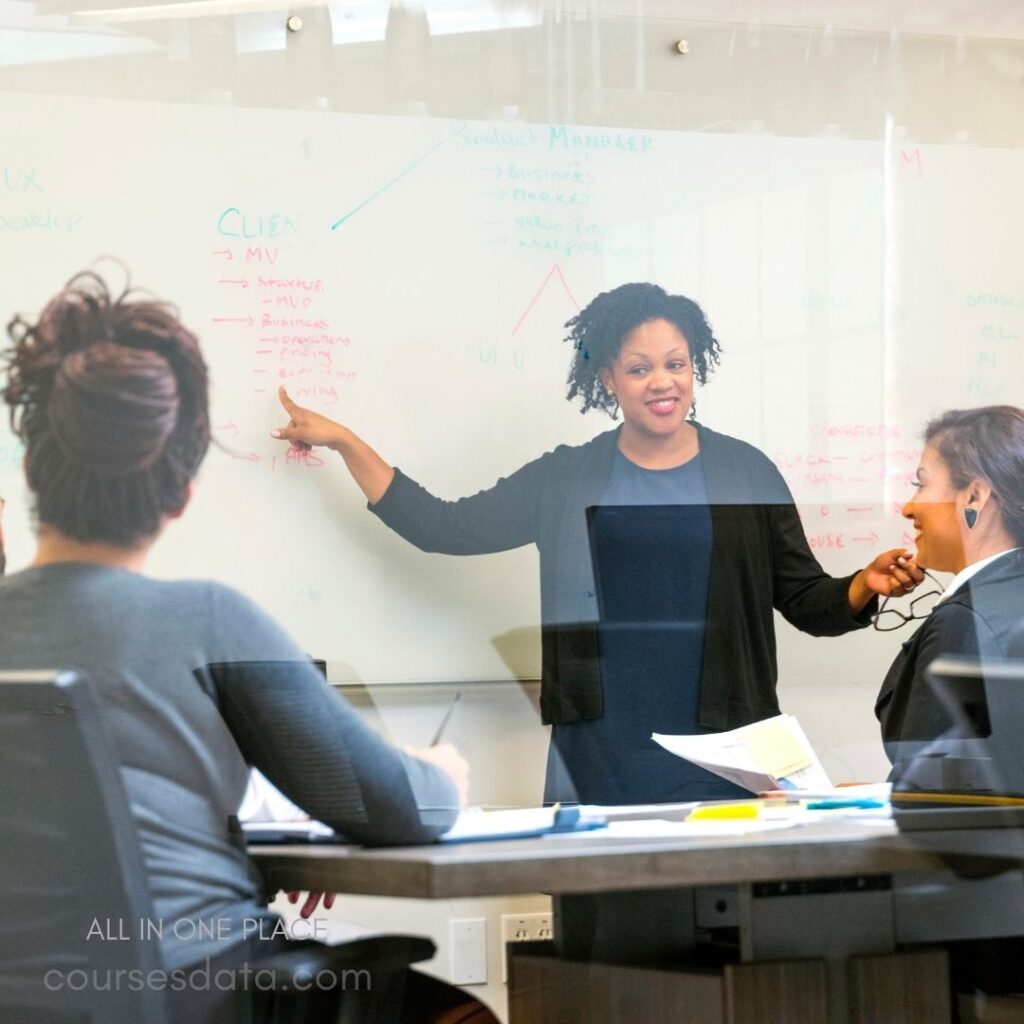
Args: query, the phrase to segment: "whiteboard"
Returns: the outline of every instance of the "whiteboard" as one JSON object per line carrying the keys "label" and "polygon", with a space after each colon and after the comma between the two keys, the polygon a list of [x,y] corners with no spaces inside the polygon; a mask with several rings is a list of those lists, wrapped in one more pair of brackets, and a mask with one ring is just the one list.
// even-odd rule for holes
{"label": "whiteboard", "polygon": [[[612,423],[595,412],[583,417],[563,399],[570,349],[561,341],[564,321],[600,291],[630,280],[652,280],[702,303],[723,345],[723,365],[697,399],[702,422],[755,443],[777,462],[795,493],[813,546],[831,572],[850,572],[882,548],[907,541],[898,516],[927,416],[948,407],[1024,400],[1024,292],[1017,249],[1024,225],[1024,156],[1020,152],[877,142],[199,106],[0,93],[4,170],[0,179],[0,306],[32,313],[72,274],[110,252],[126,262],[136,282],[173,301],[201,338],[212,371],[215,437],[189,513],[155,550],[150,568],[159,575],[212,577],[236,585],[281,619],[310,653],[330,660],[333,679],[371,681],[534,677],[539,674],[539,584],[534,550],[465,559],[419,553],[375,521],[337,456],[321,452],[295,459],[268,432],[283,421],[273,392],[283,379],[294,397],[350,424],[389,460],[445,498],[471,493],[560,442],[580,443]],[[851,677],[876,681],[895,651],[891,635],[814,640],[780,626],[783,679],[814,682],[825,658],[850,667]],[[32,553],[16,442],[0,433],[0,492],[8,496],[11,559],[15,566]]]}

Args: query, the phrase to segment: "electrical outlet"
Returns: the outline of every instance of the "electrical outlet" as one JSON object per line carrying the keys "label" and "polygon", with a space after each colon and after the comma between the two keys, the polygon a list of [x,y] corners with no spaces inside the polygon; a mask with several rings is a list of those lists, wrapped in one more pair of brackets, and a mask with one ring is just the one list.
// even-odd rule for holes
{"label": "electrical outlet", "polygon": [[530,941],[547,941],[553,938],[552,914],[548,913],[532,913],[516,915],[512,914],[501,915],[502,933],[502,982],[507,984],[507,956],[505,947],[508,943]]}

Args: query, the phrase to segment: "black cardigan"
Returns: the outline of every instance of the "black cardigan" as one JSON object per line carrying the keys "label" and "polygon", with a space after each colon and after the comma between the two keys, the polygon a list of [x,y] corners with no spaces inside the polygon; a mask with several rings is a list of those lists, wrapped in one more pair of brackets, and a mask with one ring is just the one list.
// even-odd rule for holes
{"label": "black cardigan", "polygon": [[[868,624],[874,601],[856,617],[847,604],[851,577],[836,579],[827,575],[811,552],[790,493],[774,464],[753,446],[697,424],[702,464],[711,510],[713,535],[706,633],[701,682],[700,721],[706,729],[725,730],[778,714],[776,647],[772,608],[777,608],[793,626],[815,635],[838,635]],[[600,718],[603,712],[596,606],[584,510],[600,502],[610,474],[619,432],[613,429],[580,446],[561,446],[529,463],[485,491],[454,501],[439,500],[398,470],[388,490],[371,510],[386,524],[423,551],[465,555],[488,553],[535,543],[540,553],[542,633],[542,716],[545,724]]]}

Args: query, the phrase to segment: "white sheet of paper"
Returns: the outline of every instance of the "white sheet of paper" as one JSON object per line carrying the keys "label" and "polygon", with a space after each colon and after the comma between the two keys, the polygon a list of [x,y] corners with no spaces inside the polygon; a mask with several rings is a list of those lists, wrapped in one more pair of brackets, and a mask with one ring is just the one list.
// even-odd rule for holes
{"label": "white sheet of paper", "polygon": [[478,807],[468,808],[461,811],[454,825],[444,835],[444,839],[451,840],[469,837],[501,836],[523,832],[528,832],[551,827],[554,819],[554,807],[550,807],[485,810]]}
{"label": "white sheet of paper", "polygon": [[[832,784],[794,715],[781,715],[726,732],[695,735],[668,735],[655,733],[651,737],[667,750],[704,768],[709,771],[754,793],[780,788],[813,789],[832,788]],[[800,750],[804,756],[796,756]]]}
{"label": "white sheet of paper", "polygon": [[244,832],[253,832],[270,831],[285,836],[294,836],[298,838],[307,838],[313,836],[335,836],[335,831],[324,823],[308,818],[299,820],[248,819],[240,823]]}
{"label": "white sheet of paper", "polygon": [[[795,820],[768,820],[761,819],[722,820],[704,820],[688,822],[670,821],[661,819],[614,821],[596,835],[614,838],[632,838],[636,839],[651,838],[701,838],[725,836],[737,836],[754,833],[771,831],[792,827],[800,823]],[[578,833],[582,836],[587,833]]]}
{"label": "white sheet of paper", "polygon": [[251,769],[248,786],[237,814],[240,821],[244,822],[248,820],[281,822],[290,821],[309,821],[309,816],[275,787],[258,769]]}

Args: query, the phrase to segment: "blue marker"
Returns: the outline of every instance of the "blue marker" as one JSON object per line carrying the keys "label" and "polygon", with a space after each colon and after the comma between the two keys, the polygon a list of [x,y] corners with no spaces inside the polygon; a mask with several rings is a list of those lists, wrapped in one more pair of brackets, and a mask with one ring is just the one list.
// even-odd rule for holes
{"label": "blue marker", "polygon": [[805,807],[809,810],[838,809],[880,809],[885,807],[886,803],[880,800],[867,798],[827,799],[807,803]]}

